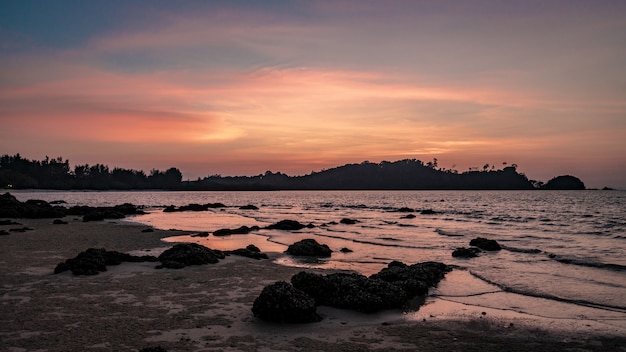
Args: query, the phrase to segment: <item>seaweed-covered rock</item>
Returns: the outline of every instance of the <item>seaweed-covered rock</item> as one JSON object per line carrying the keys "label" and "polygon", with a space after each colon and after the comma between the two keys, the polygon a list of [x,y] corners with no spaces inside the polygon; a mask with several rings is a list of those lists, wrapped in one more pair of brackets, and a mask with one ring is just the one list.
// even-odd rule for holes
{"label": "seaweed-covered rock", "polygon": [[402,288],[391,283],[376,279],[371,279],[359,274],[337,273],[326,275],[320,275],[303,271],[293,276],[291,280],[293,286],[305,292],[313,297],[318,305],[325,305],[339,308],[350,309],[362,312],[369,313],[379,311],[384,309],[399,308],[403,306],[407,300],[407,296]]}
{"label": "seaweed-covered rock", "polygon": [[290,231],[296,230],[300,230],[306,227],[312,227],[312,225],[311,224],[307,225],[302,224],[299,222],[295,220],[282,220],[265,228],[270,229],[274,229]]}
{"label": "seaweed-covered rock", "polygon": [[213,232],[214,237],[215,236],[227,236],[237,234],[247,234],[253,231],[256,231],[260,229],[258,226],[254,226],[250,227],[246,226],[241,226],[241,227],[234,229],[230,229],[226,228],[217,230]]}
{"label": "seaweed-covered rock", "polygon": [[301,256],[324,257],[331,257],[332,250],[325,244],[319,244],[316,240],[312,239],[304,239],[289,246],[285,252],[292,255]]}
{"label": "seaweed-covered rock", "polygon": [[481,252],[479,248],[469,248],[461,247],[456,249],[455,249],[452,254],[453,257],[460,258],[473,258],[478,256],[480,252]]}
{"label": "seaweed-covered rock", "polygon": [[70,270],[71,270],[74,275],[94,275],[107,270],[105,266],[112,265],[118,265],[124,262],[142,262],[144,261],[153,262],[157,261],[157,258],[153,256],[135,256],[125,253],[114,251],[108,251],[103,248],[98,249],[94,248],[90,248],[85,251],[80,253],[75,257],[67,260],[58,264],[54,271],[55,274]]}
{"label": "seaweed-covered rock", "polygon": [[483,250],[490,251],[497,251],[501,250],[501,246],[499,245],[497,241],[480,237],[473,239],[470,241],[470,245],[473,246],[477,247]]}
{"label": "seaweed-covered rock", "polygon": [[370,277],[370,279],[377,279],[392,283],[402,288],[407,294],[409,298],[419,295],[425,295],[430,287],[436,286],[440,280],[444,278],[445,274],[451,270],[447,265],[437,262],[424,262],[411,265],[407,265],[401,262],[393,261],[385,268]]}
{"label": "seaweed-covered rock", "polygon": [[219,259],[222,259],[226,256],[220,251],[211,249],[195,243],[183,243],[175,245],[171,248],[165,251],[157,259],[163,264],[157,268],[172,268],[176,269],[191,265],[213,264],[219,262]]}
{"label": "seaweed-covered rock", "polygon": [[268,321],[284,323],[308,323],[321,321],[321,317],[317,314],[316,309],[315,301],[311,296],[304,292],[283,281],[280,281],[273,284],[266,286],[261,293],[255,300],[253,304],[252,311],[255,316]]}

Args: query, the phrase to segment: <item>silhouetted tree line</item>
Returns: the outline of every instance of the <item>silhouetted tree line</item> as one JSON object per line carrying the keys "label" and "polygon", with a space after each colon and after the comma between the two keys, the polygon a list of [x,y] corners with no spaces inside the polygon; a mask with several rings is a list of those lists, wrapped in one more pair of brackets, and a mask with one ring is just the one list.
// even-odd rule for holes
{"label": "silhouetted tree line", "polygon": [[561,177],[550,180],[545,186],[542,182],[530,180],[522,173],[518,173],[515,164],[498,169],[487,164],[481,168],[472,168],[468,171],[460,173],[456,170],[439,168],[436,158],[426,163],[415,159],[408,159],[392,162],[373,163],[366,161],[359,164],[349,164],[301,176],[289,176],[280,172],[274,173],[269,171],[256,176],[245,176],[225,177],[214,175],[192,181],[182,181],[182,174],[177,168],[171,168],[166,171],[152,170],[148,176],[142,171],[115,168],[111,171],[107,165],[76,165],[72,171],[68,161],[61,158],[33,161],[23,158],[18,154],[14,156],[5,155],[0,158],[0,188],[91,189],[101,190],[110,189],[122,190],[139,189],[204,190],[419,190],[519,190],[542,189],[584,189],[584,184],[573,176]]}
{"label": "silhouetted tree line", "polygon": [[0,159],[0,188],[12,188],[23,189],[27,188],[44,189],[83,189],[106,190],[113,189],[120,190],[143,189],[180,189],[182,180],[182,174],[176,167],[163,171],[152,169],[148,176],[142,171],[118,168],[110,170],[108,166],[103,164],[87,165],[76,165],[72,171],[69,165],[69,161],[60,157],[53,159],[47,157],[41,161],[26,159],[17,154],[13,156],[3,155]]}

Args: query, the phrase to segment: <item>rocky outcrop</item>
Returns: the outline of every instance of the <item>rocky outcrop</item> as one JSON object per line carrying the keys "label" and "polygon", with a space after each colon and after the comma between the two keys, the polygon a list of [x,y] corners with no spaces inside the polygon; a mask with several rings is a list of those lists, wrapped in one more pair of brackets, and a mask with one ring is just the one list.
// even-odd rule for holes
{"label": "rocky outcrop", "polygon": [[237,255],[259,260],[260,259],[268,259],[268,258],[267,254],[261,252],[259,248],[251,244],[244,248],[228,251],[225,252],[225,254],[230,255]]}
{"label": "rocky outcrop", "polygon": [[282,323],[310,323],[319,321],[323,318],[317,314],[315,301],[311,296],[287,283],[283,281],[279,281],[264,288],[260,295],[256,299],[253,304],[252,311],[255,316],[264,320]]}
{"label": "rocky outcrop", "polygon": [[304,239],[289,246],[285,253],[297,256],[326,257],[331,257],[332,250],[325,244],[319,244],[316,240],[312,239]]}
{"label": "rocky outcrop", "polygon": [[230,229],[226,228],[217,230],[213,232],[214,237],[215,236],[227,236],[237,234],[247,234],[253,231],[256,231],[260,229],[258,226],[254,226],[250,227],[246,226],[241,226],[241,227],[234,229]]}
{"label": "rocky outcrop", "polygon": [[225,258],[224,253],[220,251],[211,249],[195,243],[183,243],[175,245],[171,248],[165,251],[157,258],[162,264],[156,268],[166,268],[179,269],[187,266],[194,265],[213,264],[219,262],[219,259]]}
{"label": "rocky outcrop", "polygon": [[58,264],[53,272],[56,274],[69,270],[75,275],[94,275],[107,270],[105,266],[118,265],[124,262],[145,262],[143,261],[153,262],[157,261],[157,258],[153,256],[135,256],[125,253],[114,251],[108,251],[103,248],[98,249],[94,248],[90,248],[85,251],[80,253],[75,257],[67,260]]}
{"label": "rocky outcrop", "polygon": [[419,295],[423,295],[427,293],[429,288],[437,285],[440,280],[444,278],[445,274],[452,270],[446,265],[439,262],[424,262],[411,265],[407,265],[401,262],[393,261],[387,267],[382,269],[380,272],[369,277],[372,279],[378,279],[392,283],[402,288],[407,293],[408,297],[413,297]]}
{"label": "rocky outcrop", "polygon": [[315,226],[311,224],[305,225],[295,220],[282,220],[265,228],[270,229],[284,230],[289,231],[300,230],[306,227],[307,228],[311,228]]}
{"label": "rocky outcrop", "polygon": [[25,202],[20,202],[19,200],[9,193],[0,194],[0,217],[5,218],[57,218],[65,216],[65,208],[53,206],[42,200],[28,200]]}
{"label": "rocky outcrop", "polygon": [[497,241],[480,237],[473,239],[470,241],[470,245],[473,246],[477,247],[483,250],[490,251],[497,251],[501,250],[501,246],[499,245]]}
{"label": "rocky outcrop", "polygon": [[305,272],[300,272],[292,277],[291,282],[293,286],[307,293],[315,299],[316,304],[323,305],[369,313],[387,309],[402,307],[407,299],[407,295],[401,287],[379,279],[371,279],[359,274],[338,273],[326,275],[322,275]]}
{"label": "rocky outcrop", "polygon": [[[285,312],[292,307],[281,303],[279,294],[271,294],[272,300],[265,298],[261,300],[261,296],[267,296],[269,292],[289,292],[283,296],[298,295],[298,301],[308,302],[306,297],[311,298],[316,305],[324,305],[370,313],[386,309],[401,308],[409,306],[418,300],[421,305],[429,287],[436,286],[450,269],[446,264],[435,262],[427,262],[409,265],[399,262],[392,262],[378,273],[368,277],[354,273],[335,273],[327,275],[322,275],[302,271],[291,278],[291,285],[281,281],[265,288],[255,303],[262,301],[264,310],[263,317],[258,312],[258,308],[253,308],[254,314],[262,318],[278,316],[280,318],[266,318],[273,321],[294,322],[281,317],[294,315],[299,316],[302,309],[294,308],[294,312]],[[295,319],[299,322],[306,322],[302,319]],[[277,306],[275,314],[273,305]],[[310,306],[306,312],[311,313]]]}
{"label": "rocky outcrop", "polygon": [[548,181],[542,188],[546,190],[585,190],[586,188],[583,182],[579,178],[569,175],[565,175],[561,176],[558,176]]}
{"label": "rocky outcrop", "polygon": [[461,247],[456,249],[452,252],[452,256],[458,258],[473,258],[478,256],[481,251],[480,249],[476,248],[471,248]]}

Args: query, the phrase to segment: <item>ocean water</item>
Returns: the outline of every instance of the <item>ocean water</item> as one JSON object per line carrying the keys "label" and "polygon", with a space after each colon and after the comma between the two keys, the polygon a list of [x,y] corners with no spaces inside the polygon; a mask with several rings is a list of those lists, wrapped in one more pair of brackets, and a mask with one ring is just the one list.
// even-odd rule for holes
{"label": "ocean water", "polygon": [[[626,192],[622,191],[289,191],[267,192],[102,192],[18,191],[12,193],[20,199],[64,200],[68,205],[114,206],[125,202],[146,206],[149,214],[128,218],[124,220],[166,229],[180,229],[191,233],[257,225],[262,227],[287,218],[316,226],[298,231],[260,230],[251,234],[220,237],[179,236],[168,241],[192,241],[217,249],[236,249],[252,243],[264,251],[282,252],[291,244],[306,237],[328,245],[335,252],[329,259],[309,260],[283,255],[276,261],[283,265],[347,269],[369,275],[378,271],[394,259],[410,264],[423,261],[438,261],[459,267],[431,293],[434,297],[457,304],[513,312],[554,319],[583,319],[602,322],[622,330],[626,329]],[[457,247],[469,247],[470,240],[477,237],[494,239],[504,248],[499,252],[483,252],[478,258],[466,259],[453,258],[451,254]],[[222,202],[228,207],[202,212],[163,213],[163,206]],[[255,204],[260,210],[241,210],[239,206]],[[339,223],[344,218],[356,220],[352,225]],[[412,208],[413,212],[400,212],[401,208]],[[349,253],[340,252],[342,248],[351,249]]]}

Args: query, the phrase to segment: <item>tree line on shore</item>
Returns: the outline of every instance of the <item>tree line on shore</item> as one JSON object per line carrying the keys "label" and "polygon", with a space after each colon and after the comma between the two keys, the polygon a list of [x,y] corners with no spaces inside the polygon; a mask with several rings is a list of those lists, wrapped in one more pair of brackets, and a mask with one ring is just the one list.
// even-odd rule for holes
{"label": "tree line on shore", "polygon": [[365,162],[358,164],[349,164],[301,176],[289,176],[280,172],[269,172],[254,176],[228,176],[212,175],[192,181],[183,181],[180,170],[173,167],[163,171],[154,169],[148,174],[142,171],[115,167],[111,169],[104,164],[70,166],[69,161],[60,157],[52,159],[46,156],[44,160],[30,160],[17,155],[4,155],[0,157],[0,188],[29,189],[50,189],[73,190],[89,189],[98,190],[133,190],[152,189],[175,190],[369,190],[492,190],[569,189],[585,189],[584,183],[575,177],[569,175],[556,177],[545,183],[528,179],[524,174],[517,171],[517,165],[505,165],[501,170],[487,164],[481,169],[473,169],[460,173],[456,170],[439,168],[436,159],[425,163],[416,159],[406,159],[394,162],[384,161],[379,163]]}

